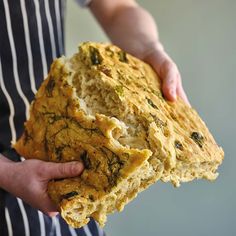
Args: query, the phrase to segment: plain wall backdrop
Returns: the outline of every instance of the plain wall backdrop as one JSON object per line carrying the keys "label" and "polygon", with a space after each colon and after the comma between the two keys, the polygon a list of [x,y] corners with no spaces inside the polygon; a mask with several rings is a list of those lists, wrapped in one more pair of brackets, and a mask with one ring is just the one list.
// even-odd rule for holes
{"label": "plain wall backdrop", "polygon": [[[122,213],[117,213],[109,216],[105,229],[108,236],[147,236],[152,235],[159,236],[206,236],[210,235],[219,236],[236,236],[236,159],[235,155],[236,125],[236,29],[236,0],[139,0],[141,5],[151,12],[157,23],[159,30],[160,38],[166,49],[178,66],[181,73],[185,89],[192,105],[199,113],[213,134],[219,145],[223,146],[225,153],[225,160],[219,170],[220,174],[217,180],[212,183],[202,180],[186,183],[177,189],[168,183],[158,182],[142,193],[131,203],[127,205]],[[67,55],[74,54],[80,41],[109,41],[87,9],[82,9],[72,0],[67,0],[66,27],[66,49]]]}

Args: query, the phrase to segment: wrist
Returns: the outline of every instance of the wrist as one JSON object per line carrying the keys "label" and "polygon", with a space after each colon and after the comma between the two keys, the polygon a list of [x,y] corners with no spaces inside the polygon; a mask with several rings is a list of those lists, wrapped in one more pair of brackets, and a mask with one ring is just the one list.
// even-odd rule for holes
{"label": "wrist", "polygon": [[0,188],[7,190],[7,189],[9,185],[12,181],[12,176],[15,170],[17,163],[11,161],[5,157],[1,154],[0,155]]}
{"label": "wrist", "polygon": [[143,58],[143,62],[144,61],[149,64],[159,73],[160,73],[160,70],[163,64],[167,62],[171,62],[172,60],[169,56],[165,51],[163,46],[160,42],[156,42],[145,54]]}
{"label": "wrist", "polygon": [[164,48],[164,47],[161,43],[161,42],[157,40],[158,41],[152,42],[154,43],[149,43],[148,47],[147,45],[146,48],[146,49],[142,56],[142,60],[146,61],[150,58],[155,59],[153,58],[158,59],[159,62],[160,60],[160,59],[168,56],[165,51]]}

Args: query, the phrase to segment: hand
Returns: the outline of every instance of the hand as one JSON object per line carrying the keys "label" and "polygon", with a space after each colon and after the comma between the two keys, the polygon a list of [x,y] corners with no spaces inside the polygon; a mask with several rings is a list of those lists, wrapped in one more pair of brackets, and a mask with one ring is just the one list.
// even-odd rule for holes
{"label": "hand", "polygon": [[159,41],[158,31],[154,20],[150,13],[138,5],[136,1],[130,0],[115,0],[111,1],[107,0],[93,0],[90,5],[90,9],[109,37],[114,44],[131,54],[145,61],[153,67],[162,81],[162,90],[166,100],[175,101],[178,96],[184,100],[189,106],[190,104],[182,87],[181,77],[177,67],[170,57],[165,52],[163,47]]}
{"label": "hand", "polygon": [[161,45],[158,45],[149,52],[143,59],[145,61],[152,66],[157,73],[160,78],[162,82],[162,91],[166,99],[172,101],[176,101],[177,97],[178,96],[190,106],[191,106],[183,88],[182,83],[181,77],[178,69],[176,65],[172,60],[166,53]]}
{"label": "hand", "polygon": [[44,213],[50,216],[54,216],[59,213],[57,209],[49,197],[47,191],[47,186],[49,181],[53,179],[57,179],[69,177],[73,177],[77,176],[81,174],[83,170],[83,164],[79,162],[57,163],[51,163],[38,160],[28,160],[18,163],[13,163],[15,162],[8,163],[8,167],[7,172],[11,172],[10,177],[8,174],[8,180],[6,184],[4,184],[5,189],[12,194],[20,198],[33,207],[40,210]]}

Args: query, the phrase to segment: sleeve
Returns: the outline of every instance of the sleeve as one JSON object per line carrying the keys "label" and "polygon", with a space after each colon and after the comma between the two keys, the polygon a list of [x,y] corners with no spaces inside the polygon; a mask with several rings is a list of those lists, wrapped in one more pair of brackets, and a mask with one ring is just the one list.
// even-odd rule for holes
{"label": "sleeve", "polygon": [[76,0],[77,3],[82,7],[86,7],[90,4],[92,0]]}

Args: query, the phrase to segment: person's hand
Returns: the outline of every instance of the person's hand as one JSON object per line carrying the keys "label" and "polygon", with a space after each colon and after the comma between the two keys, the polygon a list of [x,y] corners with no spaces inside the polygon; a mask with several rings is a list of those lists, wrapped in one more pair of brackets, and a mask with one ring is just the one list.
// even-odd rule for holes
{"label": "person's hand", "polygon": [[176,100],[177,96],[178,96],[182,99],[190,106],[190,104],[183,88],[182,83],[181,77],[178,69],[176,65],[172,60],[166,53],[161,45],[158,45],[151,50],[147,54],[143,59],[145,61],[152,66],[160,78],[162,83],[162,90],[163,94],[167,100],[174,101]]}
{"label": "person's hand", "polygon": [[8,183],[5,189],[12,194],[20,198],[33,207],[40,210],[44,213],[50,216],[54,216],[58,213],[56,207],[48,196],[47,189],[48,182],[53,179],[58,179],[78,176],[82,173],[83,169],[83,164],[79,162],[57,163],[46,162],[38,160],[26,160],[22,162],[18,163],[12,162],[8,164],[8,172],[11,172],[11,175],[8,174]]}
{"label": "person's hand", "polygon": [[111,1],[107,0],[93,0],[89,6],[93,14],[105,31],[113,43],[125,51],[135,56],[151,65],[157,73],[162,82],[162,91],[166,99],[174,102],[178,96],[183,99],[186,103],[190,105],[182,86],[181,77],[176,65],[172,60],[165,52],[160,42],[155,21],[148,11],[138,5],[137,1],[131,0],[115,0]]}

